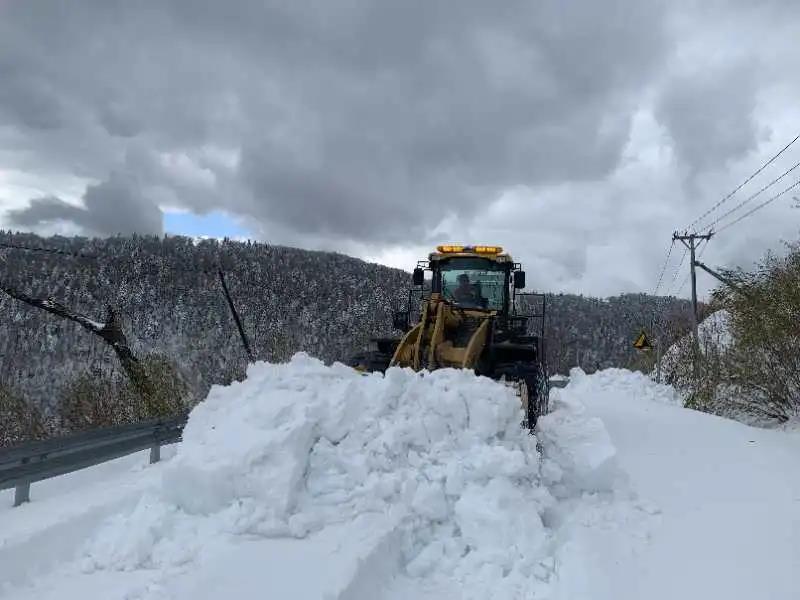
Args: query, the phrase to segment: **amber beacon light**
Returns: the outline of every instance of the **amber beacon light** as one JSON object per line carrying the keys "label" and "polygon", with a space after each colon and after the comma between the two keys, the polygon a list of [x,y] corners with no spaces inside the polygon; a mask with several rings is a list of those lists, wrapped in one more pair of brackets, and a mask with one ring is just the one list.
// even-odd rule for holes
{"label": "amber beacon light", "polygon": [[459,253],[463,252],[483,254],[500,254],[504,250],[499,246],[474,246],[452,245],[439,245],[437,248],[438,252],[446,254],[453,253]]}

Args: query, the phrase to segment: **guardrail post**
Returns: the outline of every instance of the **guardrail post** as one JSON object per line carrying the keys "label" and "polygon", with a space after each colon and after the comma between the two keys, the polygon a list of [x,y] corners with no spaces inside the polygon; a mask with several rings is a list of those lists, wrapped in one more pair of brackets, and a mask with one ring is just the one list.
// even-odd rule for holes
{"label": "guardrail post", "polygon": [[30,482],[21,482],[15,487],[15,491],[14,506],[19,506],[22,504],[30,501]]}
{"label": "guardrail post", "polygon": [[150,465],[160,461],[160,447],[161,449],[160,443],[157,443],[150,448],[150,461],[149,459]]}
{"label": "guardrail post", "polygon": [[[14,508],[22,504],[30,501],[30,481],[23,481],[18,483],[15,487]],[[29,462],[28,457],[21,460],[22,465]]]}
{"label": "guardrail post", "polygon": [[72,472],[137,452],[150,449],[150,464],[161,460],[161,445],[180,443],[187,416],[183,414],[169,419],[155,420],[78,433],[48,440],[27,442],[2,450],[0,462],[0,490],[14,489],[14,507],[30,502],[30,488],[33,483]]}

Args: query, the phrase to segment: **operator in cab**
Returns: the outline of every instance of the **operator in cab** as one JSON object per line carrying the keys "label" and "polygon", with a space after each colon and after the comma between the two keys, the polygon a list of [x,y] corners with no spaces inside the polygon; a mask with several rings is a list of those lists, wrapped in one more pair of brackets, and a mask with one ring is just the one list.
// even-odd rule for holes
{"label": "operator in cab", "polygon": [[467,273],[460,273],[457,278],[458,285],[453,291],[453,299],[461,306],[467,307],[482,308],[486,306],[486,299],[481,296],[476,284],[472,284]]}

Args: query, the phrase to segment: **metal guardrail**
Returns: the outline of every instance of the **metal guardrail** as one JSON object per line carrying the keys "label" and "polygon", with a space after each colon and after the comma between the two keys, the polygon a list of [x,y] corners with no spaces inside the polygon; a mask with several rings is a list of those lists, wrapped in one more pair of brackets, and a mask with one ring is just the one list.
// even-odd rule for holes
{"label": "metal guardrail", "polygon": [[179,442],[188,416],[184,414],[173,418],[152,420],[133,424],[98,429],[41,441],[24,443],[0,450],[0,490],[15,488],[14,507],[30,500],[30,485],[35,482],[76,471],[150,448],[150,464],[160,461],[160,449],[162,445]]}

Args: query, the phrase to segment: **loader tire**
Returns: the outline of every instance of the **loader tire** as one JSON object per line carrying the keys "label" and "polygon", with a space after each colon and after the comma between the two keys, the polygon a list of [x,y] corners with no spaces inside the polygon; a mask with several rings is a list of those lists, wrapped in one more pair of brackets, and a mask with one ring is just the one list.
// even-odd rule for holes
{"label": "loader tire", "polygon": [[350,366],[358,370],[366,372],[384,372],[388,369],[391,359],[391,355],[378,351],[369,351],[355,354],[349,362]]}
{"label": "loader tire", "polygon": [[547,414],[549,407],[549,392],[546,378],[540,366],[520,370],[519,378],[521,399],[525,413],[525,419],[522,425],[532,431],[535,427],[539,417]]}

